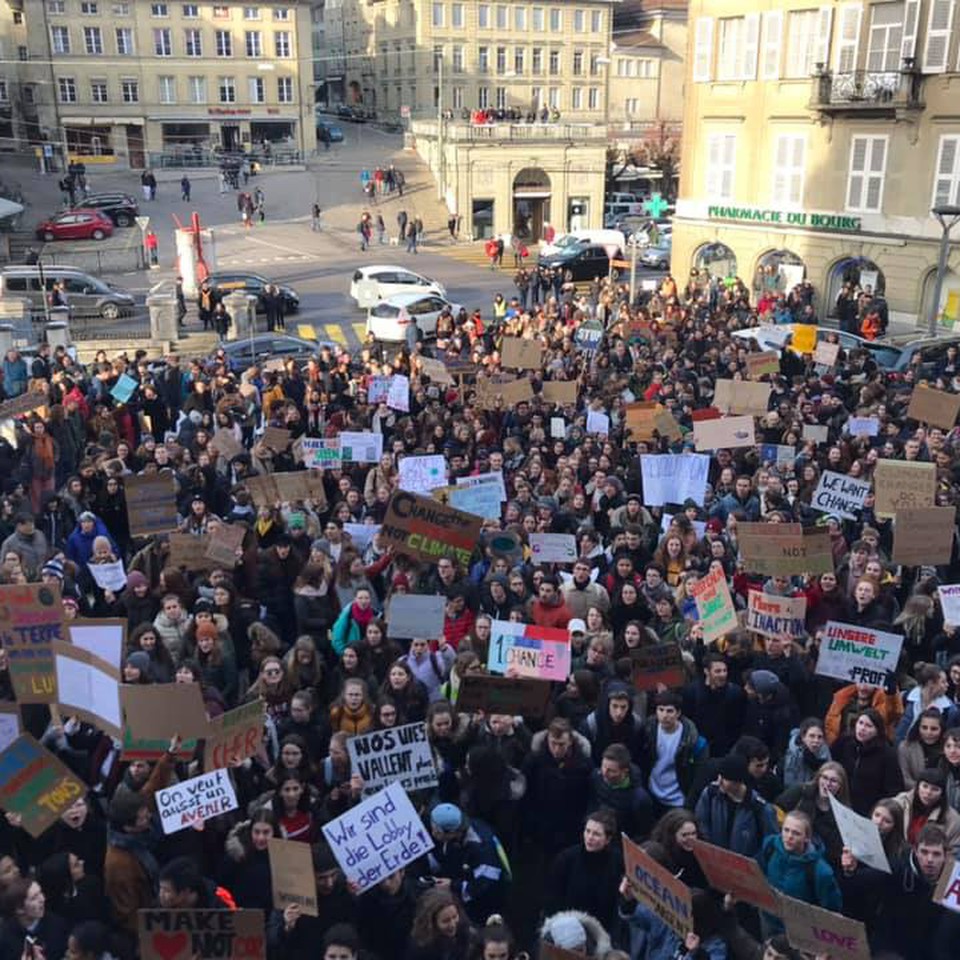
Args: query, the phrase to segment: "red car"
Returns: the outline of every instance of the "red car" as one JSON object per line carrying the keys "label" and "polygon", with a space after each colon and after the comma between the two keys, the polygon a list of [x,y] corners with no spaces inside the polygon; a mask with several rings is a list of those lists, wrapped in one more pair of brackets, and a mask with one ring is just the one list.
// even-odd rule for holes
{"label": "red car", "polygon": [[45,241],[90,239],[101,240],[112,235],[114,231],[114,224],[106,214],[94,209],[74,209],[56,215],[38,225],[36,232],[38,238]]}

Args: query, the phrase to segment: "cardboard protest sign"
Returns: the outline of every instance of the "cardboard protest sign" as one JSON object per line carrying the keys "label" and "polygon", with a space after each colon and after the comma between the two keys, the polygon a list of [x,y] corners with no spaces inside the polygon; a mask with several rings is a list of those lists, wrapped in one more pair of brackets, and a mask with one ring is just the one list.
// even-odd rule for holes
{"label": "cardboard protest sign", "polygon": [[688,498],[703,506],[710,462],[710,456],[688,453],[684,454],[672,454],[640,455],[640,461],[643,489],[643,503],[647,506],[662,506],[668,503],[683,504]]}
{"label": "cardboard protest sign", "polygon": [[777,351],[765,351],[758,353],[751,353],[747,355],[746,360],[747,373],[754,381],[765,375],[777,375],[780,370],[780,358]]}
{"label": "cardboard protest sign", "polygon": [[788,941],[796,949],[820,956],[827,955],[832,960],[870,960],[871,952],[865,928],[861,922],[846,917],[780,894],[781,912]]}
{"label": "cardboard protest sign", "polygon": [[371,432],[341,432],[339,439],[341,458],[344,462],[367,463],[378,463],[383,453],[383,434]]}
{"label": "cardboard protest sign", "polygon": [[906,417],[920,422],[950,430],[955,426],[960,407],[960,395],[938,390],[922,383],[915,386],[911,395]]}
{"label": "cardboard protest sign", "polygon": [[944,621],[948,624],[956,626],[960,625],[960,585],[942,585],[938,587],[938,593],[944,617]]}
{"label": "cardboard protest sign", "polygon": [[565,630],[498,620],[492,620],[487,666],[491,673],[555,681],[566,682],[571,672],[571,652],[569,635]]}
{"label": "cardboard protest sign", "polygon": [[298,445],[295,450],[299,450],[299,458],[307,469],[341,469],[343,461],[339,437],[331,438],[321,438],[303,437],[298,440]]}
{"label": "cardboard protest sign", "polygon": [[830,805],[845,848],[849,849],[852,855],[858,860],[875,869],[888,873],[892,872],[877,825],[870,818],[861,816],[837,800],[833,795],[829,794]]}
{"label": "cardboard protest sign", "polygon": [[720,569],[713,569],[693,585],[693,593],[705,642],[710,643],[720,638],[735,629],[738,624],[737,616],[724,572]]}
{"label": "cardboard protest sign", "polygon": [[661,405],[655,402],[638,402],[625,405],[624,411],[624,423],[632,441],[649,440],[654,438],[655,423],[658,410],[662,410]]}
{"label": "cardboard protest sign", "polygon": [[40,584],[24,584],[0,586],[0,644],[7,652],[9,675],[17,702],[27,704],[50,704],[56,702],[56,678],[53,655],[53,642],[64,638],[63,613],[59,586]]}
{"label": "cardboard protest sign", "polygon": [[846,427],[850,436],[878,436],[880,426],[879,419],[875,417],[852,417],[847,420]]}
{"label": "cardboard protest sign", "polygon": [[390,378],[386,401],[387,405],[392,409],[402,412],[409,412],[409,397],[410,389],[409,380],[405,375],[396,374]]}
{"label": "cardboard protest sign", "polygon": [[185,738],[204,738],[210,730],[199,684],[168,684],[136,685],[122,684],[120,688],[121,703],[124,713],[126,726],[135,739],[156,739],[169,741],[175,735]]}
{"label": "cardboard protest sign", "polygon": [[532,385],[527,377],[521,377],[511,382],[493,386],[494,395],[500,394],[504,408],[511,408],[523,402],[530,402],[534,396]]}
{"label": "cardboard protest sign", "polygon": [[120,670],[85,650],[67,643],[55,642],[54,647],[55,665],[57,680],[57,701],[60,706],[90,723],[117,739],[122,736],[123,723],[119,696]]}
{"label": "cardboard protest sign", "polygon": [[575,380],[570,381],[547,381],[543,383],[541,396],[545,402],[561,405],[575,405],[577,401],[579,383]]}
{"label": "cardboard protest sign", "polygon": [[865,501],[871,490],[871,481],[853,478],[845,475],[825,470],[820,476],[818,485],[813,495],[811,503],[812,507],[825,513],[837,515],[847,519],[858,519]]}
{"label": "cardboard protest sign", "polygon": [[520,369],[539,370],[542,365],[543,347],[539,341],[505,335],[502,340],[501,351],[501,366],[505,369]]}
{"label": "cardboard protest sign", "polygon": [[947,862],[933,894],[932,900],[945,908],[960,913],[960,862],[954,859]]}
{"label": "cardboard protest sign", "polygon": [[124,477],[123,481],[128,519],[131,535],[137,537],[147,537],[157,534],[168,533],[177,529],[179,521],[177,510],[174,477],[171,472],[149,475]]}
{"label": "cardboard protest sign", "polygon": [[738,901],[746,902],[770,914],[779,915],[780,909],[778,895],[771,887],[756,860],[701,840],[694,840],[692,851],[711,887],[724,893],[729,893]]}
{"label": "cardboard protest sign", "polygon": [[262,960],[266,955],[266,943],[263,911],[246,909],[232,910],[187,910],[158,908],[138,911],[138,932],[141,960],[194,960],[197,956],[207,960]]}
{"label": "cardboard protest sign", "polygon": [[205,543],[204,560],[213,565],[225,568],[229,570],[235,567],[239,559],[238,554],[242,547],[243,541],[247,531],[246,527],[239,523],[220,523],[208,536]]}
{"label": "cardboard protest sign", "polygon": [[575,535],[571,534],[530,533],[528,539],[534,564],[549,563],[572,563],[576,558],[578,554]]}
{"label": "cardboard protest sign", "polygon": [[429,494],[432,489],[446,485],[447,481],[447,465],[444,456],[440,455],[406,456],[400,460],[398,470],[398,484],[400,489],[408,492],[422,494]]}
{"label": "cardboard protest sign", "polygon": [[21,815],[23,829],[36,838],[57,821],[62,813],[87,792],[87,788],[63,763],[28,734],[22,734],[0,754],[0,807],[6,812]]}
{"label": "cardboard protest sign", "polygon": [[[135,737],[127,725],[123,730],[121,745],[121,758],[126,761],[139,760],[157,760],[166,754],[170,745],[170,738],[148,737]],[[178,761],[187,762],[194,759],[200,738],[194,737],[183,739],[174,756]]]}
{"label": "cardboard protest sign", "polygon": [[126,586],[126,574],[122,560],[105,563],[88,563],[86,568],[99,588],[109,590],[115,593],[120,593]]}
{"label": "cardboard protest sign", "polygon": [[292,905],[299,906],[302,915],[314,917],[319,916],[316,884],[311,845],[297,841],[271,837],[268,842],[268,851],[274,907],[281,911]]}
{"label": "cardboard protest sign", "polygon": [[398,593],[390,598],[386,611],[386,615],[389,637],[394,638],[417,638],[436,639],[443,634],[446,598],[442,596]]}
{"label": "cardboard protest sign", "polygon": [[181,782],[156,792],[156,803],[164,834],[172,834],[238,808],[238,803],[233,784],[227,771],[223,769],[218,769]]}
{"label": "cardboard protest sign", "polygon": [[718,379],[713,399],[713,405],[725,414],[734,414],[765,415],[768,411],[771,384],[767,383]]}
{"label": "cardboard protest sign", "polygon": [[17,417],[35,410],[46,405],[48,401],[44,393],[28,392],[0,403],[0,421]]}
{"label": "cardboard protest sign", "polygon": [[910,566],[944,564],[950,563],[956,531],[956,509],[952,507],[902,508],[897,512],[894,529],[893,562]]}
{"label": "cardboard protest sign", "polygon": [[381,530],[381,539],[398,552],[432,564],[444,555],[453,558],[462,566],[466,567],[479,540],[483,522],[481,518],[400,489],[394,493],[388,503]]}
{"label": "cardboard protest sign", "polygon": [[20,736],[22,731],[19,708],[15,703],[0,703],[0,752],[8,747]]}
{"label": "cardboard protest sign", "polygon": [[862,683],[883,688],[889,672],[895,671],[904,637],[870,628],[851,625],[829,620],[825,626],[817,661],[816,674],[823,676],[834,677],[850,683]]}
{"label": "cardboard protest sign", "polygon": [[648,907],[680,936],[681,941],[685,940],[687,934],[693,930],[692,898],[690,889],[667,869],[656,862],[626,835],[622,834],[623,855],[626,877],[637,900]]}
{"label": "cardboard protest sign", "polygon": [[779,574],[791,576],[807,573],[834,572],[834,563],[829,531],[824,527],[805,532],[800,524],[768,523],[749,523],[743,522],[738,524],[738,534],[740,555],[748,571],[770,575]]}
{"label": "cardboard protest sign", "polygon": [[755,428],[753,416],[730,416],[717,419],[694,421],[694,442],[696,451],[752,446],[755,444]]}
{"label": "cardboard protest sign", "polygon": [[831,367],[836,364],[839,352],[841,347],[839,343],[830,343],[826,341],[819,341],[814,352],[814,363]]}
{"label": "cardboard protest sign", "polygon": [[280,452],[284,451],[289,447],[292,439],[289,429],[269,425],[264,428],[262,436],[260,438],[261,445],[274,452]]}
{"label": "cardboard protest sign", "polygon": [[209,770],[229,767],[232,761],[242,761],[255,755],[258,751],[263,740],[263,733],[265,710],[263,701],[257,699],[226,712],[210,720],[209,731],[205,737],[204,750],[204,769]]}
{"label": "cardboard protest sign", "polygon": [[209,441],[207,446],[219,455],[229,462],[235,457],[244,453],[245,451],[242,445],[234,435],[231,429],[222,429],[217,431]]}
{"label": "cardboard protest sign", "polygon": [[661,437],[665,437],[671,440],[680,440],[683,436],[683,432],[673,414],[667,408],[661,408],[655,412],[654,424],[655,428]]}
{"label": "cardboard protest sign", "polygon": [[829,426],[816,424],[804,424],[802,430],[802,439],[805,441],[810,440],[817,444],[827,443],[829,438]]}
{"label": "cardboard protest sign", "polygon": [[408,792],[437,786],[438,778],[432,749],[427,737],[426,723],[420,722],[385,729],[362,735],[351,737],[347,742],[352,771],[358,773],[364,781],[363,793],[369,795],[394,782],[398,783]]}
{"label": "cardboard protest sign", "polygon": [[536,679],[469,674],[462,679],[457,701],[457,710],[467,713],[482,711],[489,713],[507,714],[533,718],[544,717],[549,699],[551,687],[550,682]]}
{"label": "cardboard protest sign", "polygon": [[748,594],[748,603],[746,628],[763,636],[776,637],[788,636],[798,639],[806,634],[805,619],[807,601],[805,597],[790,598],[763,593],[751,590]]}
{"label": "cardboard protest sign", "polygon": [[902,509],[934,506],[937,480],[935,464],[927,462],[880,459],[876,462],[874,473],[875,493],[875,511],[878,517],[887,518],[893,517]]}
{"label": "cardboard protest sign", "polygon": [[266,474],[245,478],[243,484],[256,506],[273,506],[277,503],[312,500],[321,512],[326,509],[326,498],[322,472],[310,470],[298,470],[282,473]]}
{"label": "cardboard protest sign", "polygon": [[683,686],[686,680],[682,653],[677,643],[657,643],[630,650],[631,668],[631,679],[636,690],[654,690],[661,686],[672,688]]}
{"label": "cardboard protest sign", "polygon": [[183,568],[189,571],[209,569],[214,563],[207,557],[207,551],[209,544],[209,535],[205,534],[198,535],[191,532],[174,532],[169,535],[169,549],[168,562],[170,566]]}
{"label": "cardboard protest sign", "polygon": [[434,843],[401,785],[393,783],[322,827],[323,832],[348,882],[361,893],[433,849]]}
{"label": "cardboard protest sign", "polygon": [[442,385],[449,385],[453,383],[453,378],[444,363],[440,360],[422,356],[418,358],[422,374],[427,377],[433,382]]}

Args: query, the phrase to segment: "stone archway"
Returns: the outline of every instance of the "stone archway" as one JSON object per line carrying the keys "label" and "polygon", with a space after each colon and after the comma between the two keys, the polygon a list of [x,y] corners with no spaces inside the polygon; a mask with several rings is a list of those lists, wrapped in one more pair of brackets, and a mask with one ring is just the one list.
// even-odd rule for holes
{"label": "stone archway", "polygon": [[513,203],[512,230],[513,235],[527,242],[538,242],[543,235],[544,225],[550,221],[551,184],[549,176],[541,167],[528,167],[520,170],[514,178],[512,186]]}

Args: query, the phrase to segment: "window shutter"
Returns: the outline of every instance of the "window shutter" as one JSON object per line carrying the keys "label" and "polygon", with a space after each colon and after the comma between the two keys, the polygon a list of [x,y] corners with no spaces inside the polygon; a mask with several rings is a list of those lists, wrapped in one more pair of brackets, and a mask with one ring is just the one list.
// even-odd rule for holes
{"label": "window shutter", "polygon": [[872,141],[869,159],[869,175],[867,181],[867,190],[865,207],[870,210],[879,211],[881,206],[885,167],[887,140],[882,137],[876,137]]}
{"label": "window shutter", "polygon": [[693,73],[693,82],[709,82],[712,78],[713,41],[714,23],[713,18],[698,18],[696,22]]}
{"label": "window shutter", "polygon": [[775,80],[779,78],[782,53],[783,11],[773,11],[763,15],[763,29],[761,79],[766,80]]}
{"label": "window shutter", "polygon": [[852,72],[857,68],[860,32],[862,16],[862,4],[846,4],[840,8],[837,51],[835,69],[836,73],[843,74]]}
{"label": "window shutter", "polygon": [[[945,136],[941,137],[934,186],[933,206],[949,204],[955,199],[951,196],[952,188],[958,177],[957,162],[960,151],[960,137]],[[960,194],[960,189],[956,189],[956,193]]]}
{"label": "window shutter", "polygon": [[919,19],[920,0],[906,0],[905,4],[901,51],[901,59],[909,59],[916,57],[916,49]]}
{"label": "window shutter", "polygon": [[745,19],[745,38],[743,62],[742,80],[756,80],[758,66],[761,17],[759,13],[747,15]]}
{"label": "window shutter", "polygon": [[722,152],[723,156],[721,190],[722,199],[732,199],[734,192],[735,153],[736,139],[735,135],[724,135],[722,143]]}
{"label": "window shutter", "polygon": [[720,137],[712,134],[708,139],[708,153],[706,187],[708,198],[712,200],[719,196],[719,183],[718,179],[720,171]]}
{"label": "window shutter", "polygon": [[943,73],[946,69],[948,51],[954,14],[955,0],[932,0],[929,14],[922,69],[924,73]]}
{"label": "window shutter", "polygon": [[847,209],[861,209],[862,202],[868,140],[864,137],[854,137],[852,141],[847,201]]}
{"label": "window shutter", "polygon": [[817,26],[817,55],[814,62],[823,63],[825,67],[830,63],[829,58],[833,7],[820,7]]}

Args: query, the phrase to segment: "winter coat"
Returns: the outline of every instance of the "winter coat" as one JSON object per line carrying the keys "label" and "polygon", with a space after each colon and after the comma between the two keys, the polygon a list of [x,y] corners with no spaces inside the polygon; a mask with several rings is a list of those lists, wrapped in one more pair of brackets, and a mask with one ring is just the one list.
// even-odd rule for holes
{"label": "winter coat", "polygon": [[549,914],[562,910],[581,910],[594,916],[608,929],[613,929],[617,908],[617,891],[624,869],[620,843],[615,838],[600,852],[588,852],[581,842],[562,851],[551,863],[546,881],[545,913]]}
{"label": "winter coat", "polygon": [[[948,804],[944,803],[942,807],[935,808],[929,816],[927,822],[937,824],[942,827],[946,835],[948,851],[948,860],[951,853],[955,858],[960,850],[960,813],[952,809]],[[904,816],[904,838],[909,841],[908,836],[915,794],[915,788],[898,794],[892,799],[902,808]]]}
{"label": "winter coat", "polygon": [[902,960],[945,960],[956,955],[956,939],[948,952],[937,952],[930,947],[941,944],[941,927],[950,913],[932,900],[933,889],[918,868],[913,851],[908,850],[891,865],[892,873],[888,879],[880,917],[877,948],[894,951]]}
{"label": "winter coat", "polygon": [[629,936],[629,948],[630,960],[698,960],[727,960],[729,953],[726,941],[715,935],[701,941],[698,951],[694,954],[687,952],[679,936],[660,916],[644,904],[636,902],[631,910],[624,909],[626,905],[621,902],[620,917],[626,922]]}
{"label": "winter coat", "polygon": [[554,940],[551,932],[555,924],[570,918],[576,919],[583,927],[587,935],[586,947],[580,953],[590,960],[602,960],[612,950],[612,944],[609,935],[597,918],[578,910],[566,910],[546,917],[539,931],[539,938],[553,944]]}
{"label": "winter coat", "polygon": [[705,787],[696,804],[694,813],[700,828],[702,839],[750,858],[757,855],[765,838],[777,832],[778,828],[776,811],[754,790],[749,790],[743,802],[737,804],[721,791],[718,783],[710,783]]}
{"label": "winter coat", "polygon": [[[915,687],[903,696],[904,711],[896,728],[896,741],[899,742],[905,739],[917,719],[924,709],[921,705],[921,687]],[[946,695],[942,695],[927,706],[938,708],[945,718],[945,729],[953,726],[956,713],[956,709],[954,704]]]}
{"label": "winter coat", "polygon": [[410,652],[403,659],[410,669],[415,679],[420,681],[428,692],[430,703],[441,698],[440,687],[448,675],[456,658],[456,652],[452,646],[448,644],[435,651],[431,650],[425,655],[418,659]]}
{"label": "winter coat", "polygon": [[799,727],[791,731],[789,743],[781,765],[782,776],[785,789],[800,785],[811,780],[823,763],[831,760],[830,750],[826,743],[822,743],[816,755],[811,755],[800,739]]}
{"label": "winter coat", "polygon": [[902,790],[903,781],[895,750],[887,743],[879,738],[875,738],[866,744],[862,744],[850,733],[839,738],[831,750],[834,759],[844,767],[849,779],[852,809],[863,816],[868,816],[872,807],[877,800],[893,796]]}
{"label": "winter coat", "polygon": [[605,808],[613,811],[617,816],[617,823],[620,830],[632,838],[647,837],[654,823],[652,799],[642,785],[643,777],[642,772],[638,766],[631,763],[629,777],[623,784],[611,785],[604,778],[599,769],[594,769],[591,776],[589,811]]}
{"label": "winter coat", "polygon": [[775,761],[784,756],[790,737],[790,733],[797,721],[796,710],[788,688],[781,684],[774,695],[763,703],[758,699],[748,700],[745,710],[742,734],[757,737],[767,745]]}
{"label": "winter coat", "polygon": [[[680,721],[682,732],[675,759],[676,776],[681,792],[687,794],[699,768],[709,755],[709,744],[698,732],[693,722],[682,715]],[[644,772],[645,780],[649,778],[658,758],[658,723],[655,717],[645,719],[642,729],[641,765]]]}
{"label": "winter coat", "polygon": [[746,698],[742,687],[730,682],[719,690],[709,689],[702,680],[685,687],[683,691],[683,714],[695,723],[696,727],[707,739],[715,756],[725,756],[741,734],[746,706]]}
{"label": "winter coat", "polygon": [[908,790],[914,788],[917,782],[918,775],[925,769],[938,766],[942,751],[936,747],[929,759],[922,743],[918,740],[907,739],[897,746],[898,759],[905,786]]}
{"label": "winter coat", "polygon": [[28,368],[23,358],[18,355],[17,359],[11,361],[5,357],[2,362],[2,371],[3,389],[7,398],[14,398],[26,392],[28,381]]}
{"label": "winter coat", "polygon": [[241,838],[241,833],[249,830],[250,822],[246,821],[237,824],[232,828],[225,842],[223,863],[222,882],[231,892],[240,909],[260,909],[268,915],[273,906],[272,885],[268,851],[249,850]]}
{"label": "winter coat", "polygon": [[817,803],[818,786],[805,783],[787,789],[776,799],[777,806],[782,810],[788,812],[798,809],[805,813],[810,819],[813,827],[814,841],[831,865],[838,867],[844,844],[831,808],[821,809]]}
{"label": "winter coat", "polygon": [[[856,700],[857,688],[854,683],[837,690],[825,717],[825,734],[827,743],[832,746],[844,732],[843,725],[844,714],[851,702]],[[899,695],[886,693],[878,687],[874,692],[870,706],[879,712],[885,723],[885,736],[888,741],[893,739],[897,724],[903,713],[903,704]]]}
{"label": "winter coat", "polygon": [[586,619],[588,609],[594,605],[605,614],[610,608],[610,598],[605,588],[600,584],[593,582],[588,582],[586,586],[581,588],[571,580],[560,588],[563,599],[573,618]]}
{"label": "winter coat", "polygon": [[[51,911],[48,907],[44,915],[34,928],[29,932],[43,949],[45,957],[63,958],[66,952],[69,929],[66,921]],[[6,917],[0,928],[0,960],[20,960],[23,955],[25,938],[28,932],[15,917]]]}
{"label": "winter coat", "polygon": [[38,575],[43,564],[50,554],[48,542],[43,532],[39,529],[35,528],[32,534],[26,536],[16,531],[4,540],[0,549],[0,556],[4,556],[9,552],[14,552],[19,555],[26,570],[31,579]]}
{"label": "winter coat", "polygon": [[161,640],[171,655],[175,663],[179,663],[184,654],[190,620],[187,616],[177,622],[172,621],[162,609],[154,619],[153,624]]}
{"label": "winter coat", "polygon": [[[780,834],[766,838],[756,859],[771,886],[789,896],[834,912],[841,912],[842,895],[833,870],[819,851],[810,845],[804,854],[788,853],[785,849]],[[783,932],[782,922],[777,918],[765,914],[770,932]]]}
{"label": "winter coat", "polygon": [[106,526],[100,518],[95,518],[94,529],[89,535],[84,533],[79,522],[68,538],[65,551],[67,558],[73,561],[80,570],[89,562],[93,552],[93,542],[97,536],[103,536],[108,539],[114,556],[122,556],[122,552],[114,541]]}

